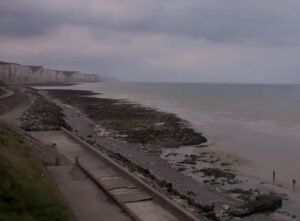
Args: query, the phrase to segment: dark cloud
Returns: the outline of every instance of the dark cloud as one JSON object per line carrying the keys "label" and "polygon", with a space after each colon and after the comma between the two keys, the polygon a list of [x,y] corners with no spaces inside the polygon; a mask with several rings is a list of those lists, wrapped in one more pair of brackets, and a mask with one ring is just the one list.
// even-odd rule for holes
{"label": "dark cloud", "polygon": [[10,7],[8,3],[2,2],[0,5],[0,32],[1,36],[25,37],[27,37],[43,34],[47,28],[49,23],[50,17],[43,17],[42,14],[38,14],[33,10],[29,9],[28,11],[19,9],[15,9]]}
{"label": "dark cloud", "polygon": [[300,66],[297,59],[300,55],[300,27],[298,26],[300,1],[291,0],[211,0],[207,1],[201,0],[112,0],[108,1],[92,0],[87,1],[81,0],[24,0],[20,1],[12,0],[1,0],[0,5],[0,60],[8,60],[24,63],[42,65],[57,68],[79,70],[86,72],[115,75],[123,79],[136,80],[212,81],[253,82],[300,82],[297,72]]}
{"label": "dark cloud", "polygon": [[[212,0],[213,4],[203,4],[204,1],[194,0],[183,3],[179,1],[163,1],[153,0],[151,4],[137,4],[138,1],[131,0],[127,2],[132,4],[132,10],[127,13],[128,17],[118,16],[114,14],[104,13],[100,11],[99,13],[91,13],[89,9],[80,7],[68,7],[60,8],[51,5],[51,1],[44,7],[37,7],[35,1],[29,1],[25,8],[19,7],[13,7],[13,1],[7,0],[0,6],[0,34],[10,35],[18,37],[40,35],[50,28],[66,24],[91,26],[95,29],[100,28],[104,28],[122,31],[141,32],[161,33],[197,38],[203,38],[209,41],[218,42],[231,42],[257,44],[255,43],[268,44],[292,44],[299,43],[300,35],[300,28],[297,24],[300,18],[300,15],[296,15],[295,8],[300,5],[294,1],[286,1],[285,6],[287,7],[275,8],[271,4],[283,4],[278,1],[238,1],[234,0],[224,1],[216,1]],[[105,8],[105,1],[102,6]],[[101,1],[97,4],[101,5]],[[174,5],[178,4],[177,8]]]}

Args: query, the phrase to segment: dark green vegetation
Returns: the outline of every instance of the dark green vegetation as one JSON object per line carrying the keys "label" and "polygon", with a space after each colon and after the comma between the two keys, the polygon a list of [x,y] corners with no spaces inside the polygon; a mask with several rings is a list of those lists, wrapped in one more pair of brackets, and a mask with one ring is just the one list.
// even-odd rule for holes
{"label": "dark green vegetation", "polygon": [[0,221],[58,221],[69,220],[69,215],[56,190],[52,182],[49,178],[43,166],[39,160],[29,147],[24,142],[21,136],[10,130],[7,126],[0,122],[0,204]]}

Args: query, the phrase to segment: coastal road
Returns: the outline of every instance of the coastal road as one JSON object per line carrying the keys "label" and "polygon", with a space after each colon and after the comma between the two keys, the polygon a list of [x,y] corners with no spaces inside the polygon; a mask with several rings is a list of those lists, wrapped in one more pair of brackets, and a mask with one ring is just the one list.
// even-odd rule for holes
{"label": "coastal road", "polygon": [[[132,219],[140,221],[161,221],[200,220],[191,215],[191,219],[179,218],[177,208],[171,208],[167,209],[158,202],[157,197],[146,191],[118,170],[97,157],[96,154],[88,150],[79,142],[72,138],[64,132],[60,131],[45,131],[41,132],[31,132],[30,135],[40,141],[47,145],[56,144],[56,147],[60,154],[64,155],[72,165],[47,167],[55,179],[62,192],[73,209],[75,216],[81,220],[129,220],[122,212],[122,207]],[[108,206],[98,194],[92,193],[98,190],[86,183],[91,181],[92,180],[108,195],[121,206],[116,210],[115,205]],[[88,174],[89,181],[86,180],[84,174]],[[76,165],[74,165],[74,161],[77,161]],[[110,217],[110,215],[118,217]]]}

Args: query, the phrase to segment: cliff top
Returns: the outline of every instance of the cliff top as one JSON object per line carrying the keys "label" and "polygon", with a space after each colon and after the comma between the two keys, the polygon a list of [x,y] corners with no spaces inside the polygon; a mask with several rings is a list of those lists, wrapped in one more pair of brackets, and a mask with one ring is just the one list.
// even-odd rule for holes
{"label": "cliff top", "polygon": [[0,80],[11,83],[40,83],[63,82],[96,82],[103,81],[102,76],[95,74],[88,74],[77,71],[70,71],[45,68],[43,66],[33,65],[25,65],[9,62],[0,61]]}
{"label": "cliff top", "polygon": [[[31,69],[33,73],[34,72],[38,70],[44,68],[43,66],[31,65],[25,65],[17,63],[10,62],[0,61],[0,65],[18,65],[27,67]],[[58,71],[62,71],[65,75],[69,76],[77,72],[78,71],[73,71],[57,70],[52,69],[50,70]]]}

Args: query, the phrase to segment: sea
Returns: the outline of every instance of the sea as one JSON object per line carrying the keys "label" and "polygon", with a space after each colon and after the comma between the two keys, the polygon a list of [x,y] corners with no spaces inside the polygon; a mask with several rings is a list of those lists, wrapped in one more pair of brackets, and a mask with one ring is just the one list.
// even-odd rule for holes
{"label": "sea", "polygon": [[[208,138],[208,150],[216,152],[230,154],[243,162],[235,169],[249,178],[271,183],[273,170],[276,172],[276,185],[288,191],[293,191],[293,195],[299,198],[300,190],[300,85],[243,84],[222,84],[200,83],[154,83],[120,82],[111,82],[107,83],[86,83],[72,86],[69,88],[89,90],[102,93],[100,96],[127,100],[176,114],[180,117],[189,121],[191,126]],[[292,190],[292,179],[297,181],[299,191]]]}

